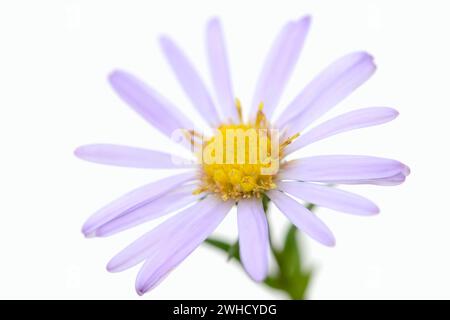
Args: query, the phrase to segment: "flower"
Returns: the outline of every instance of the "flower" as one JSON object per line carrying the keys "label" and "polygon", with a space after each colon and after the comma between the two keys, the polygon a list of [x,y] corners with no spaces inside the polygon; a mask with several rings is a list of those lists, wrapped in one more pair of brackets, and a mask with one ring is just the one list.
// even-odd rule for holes
{"label": "flower", "polygon": [[[193,65],[175,43],[167,37],[162,37],[160,43],[168,61],[186,94],[199,112],[216,131],[214,135],[204,138],[192,122],[164,97],[132,75],[124,71],[113,71],[108,79],[119,96],[141,116],[165,135],[170,136],[179,129],[184,129],[185,139],[201,158],[195,166],[182,162],[175,163],[171,155],[163,152],[119,145],[101,144],[81,146],[74,153],[82,159],[94,162],[125,167],[178,169],[182,166],[186,171],[138,188],[102,208],[88,219],[81,230],[88,237],[102,237],[111,235],[152,219],[180,210],[120,252],[106,266],[111,273],[121,271],[144,262],[136,280],[136,291],[142,294],[152,289],[174,268],[179,264],[213,232],[234,205],[236,205],[241,260],[249,276],[256,281],[264,280],[268,271],[268,226],[262,200],[267,196],[297,228],[324,245],[333,246],[336,240],[328,227],[314,214],[296,200],[298,199],[335,210],[357,215],[373,215],[380,211],[373,202],[358,195],[329,186],[330,184],[400,185],[409,173],[408,167],[396,160],[360,155],[323,155],[286,161],[286,156],[312,143],[346,131],[385,123],[397,117],[397,110],[385,107],[371,107],[348,112],[316,126],[303,133],[310,125],[372,76],[376,69],[372,56],[364,52],[351,53],[330,64],[301,91],[275,120],[270,119],[301,51],[310,26],[310,16],[286,24],[278,35],[267,57],[258,81],[249,118],[244,120],[243,111],[239,100],[235,100],[231,83],[222,29],[218,19],[212,19],[207,26],[207,51],[213,86],[217,100],[216,105]],[[253,145],[265,147],[265,152],[255,156]],[[244,134],[244,144],[234,143],[239,133]],[[231,155],[231,161],[224,161],[228,151]]]}

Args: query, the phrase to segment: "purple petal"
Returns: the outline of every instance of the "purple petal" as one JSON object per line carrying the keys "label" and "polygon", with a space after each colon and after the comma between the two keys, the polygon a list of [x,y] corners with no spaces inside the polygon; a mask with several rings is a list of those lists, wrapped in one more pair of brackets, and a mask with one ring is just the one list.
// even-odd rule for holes
{"label": "purple petal", "polygon": [[325,113],[355,90],[367,80],[374,73],[376,68],[373,62],[373,57],[364,52],[358,52],[344,56],[329,66],[307,85],[304,89],[291,103],[281,115],[276,123],[278,128],[286,128],[288,136],[301,131]]}
{"label": "purple petal", "polygon": [[129,213],[139,208],[144,206],[167,192],[189,181],[194,181],[197,177],[197,172],[190,172],[171,176],[138,188],[128,193],[104,207],[95,213],[87,220],[83,226],[82,231],[87,237],[95,236],[95,230],[110,221],[118,217]]}
{"label": "purple petal", "polygon": [[97,237],[102,237],[109,236],[145,222],[162,216],[183,208],[198,201],[203,195],[193,193],[198,186],[195,184],[185,186],[181,186],[174,190],[152,201],[151,202],[128,213],[120,216],[108,222],[97,228],[95,233]]}
{"label": "purple petal", "polygon": [[211,211],[223,202],[217,198],[212,196],[198,202],[192,206],[185,209],[181,212],[171,217],[149,232],[145,234],[124,249],[111,259],[107,266],[108,271],[113,272],[119,272],[129,268],[148,258],[150,262],[163,254],[169,255],[174,251],[173,246],[177,243],[182,243],[189,229],[196,225],[202,224],[201,220],[205,218],[205,214]]}
{"label": "purple petal", "polygon": [[285,26],[278,35],[267,56],[255,90],[253,102],[253,114],[255,114],[260,103],[264,102],[264,111],[267,116],[270,117],[280,98],[284,88],[288,81],[291,75],[299,56],[309,29],[311,18],[307,16],[295,22],[290,22]]}
{"label": "purple petal", "polygon": [[280,180],[297,180],[319,182],[325,182],[329,183],[334,181],[343,180],[367,180],[383,178],[393,176],[404,171],[406,166],[398,161],[389,159],[367,156],[341,155],[324,155],[305,158],[291,161],[286,164],[279,176]]}
{"label": "purple petal", "polygon": [[166,99],[149,87],[136,77],[124,71],[116,70],[109,75],[109,80],[113,88],[120,97],[141,116],[153,126],[169,137],[177,130],[182,129],[194,129],[193,124],[185,117]]}
{"label": "purple petal", "polygon": [[240,257],[245,269],[252,279],[259,282],[266,278],[268,270],[268,251],[269,247],[268,238],[268,226],[261,199],[248,199],[240,200],[238,204],[237,211],[239,235]]}
{"label": "purple petal", "polygon": [[222,111],[222,114],[226,120],[230,120],[235,123],[239,122],[239,116],[235,104],[232,86],[228,60],[224,38],[221,25],[219,19],[215,18],[210,20],[207,26],[206,35],[206,39],[208,59],[212,80],[217,98]]}
{"label": "purple petal", "polygon": [[302,135],[287,147],[285,150],[286,155],[315,142],[346,131],[382,124],[390,121],[394,119],[398,116],[398,112],[392,108],[382,107],[370,107],[349,112],[331,119],[315,127],[306,133]]}
{"label": "purple petal", "polygon": [[210,125],[214,127],[220,123],[220,118],[209,94],[203,82],[192,64],[179,48],[175,44],[173,41],[166,37],[161,37],[160,43],[165,54],[174,72],[182,87],[194,106]]}
{"label": "purple petal", "polygon": [[192,206],[187,208],[181,212],[169,218],[159,225],[136,240],[112,258],[109,262],[107,266],[108,271],[113,272],[119,272],[127,269],[141,262],[150,256],[155,256],[159,250],[155,250],[157,245],[161,247],[168,243],[168,239],[172,237],[177,238],[179,235],[179,230],[197,220],[199,215],[201,217],[205,210],[209,210],[208,205],[211,206],[211,198],[206,199],[198,202]]}
{"label": "purple petal", "polygon": [[337,184],[347,184],[352,185],[367,184],[383,186],[394,186],[402,184],[405,180],[407,175],[409,175],[409,168],[405,167],[408,169],[406,169],[407,173],[399,173],[395,175],[387,177],[375,179],[363,180],[342,180],[330,181],[330,183]]}
{"label": "purple petal", "polygon": [[278,188],[282,191],[308,202],[324,207],[339,211],[357,215],[371,215],[379,213],[379,209],[374,203],[367,199],[358,195],[331,187],[315,184],[296,181],[294,182],[281,182],[277,183]]}
{"label": "purple petal", "polygon": [[317,241],[327,246],[335,246],[335,239],[332,233],[326,225],[314,214],[292,198],[277,190],[272,190],[267,193],[268,197],[272,200],[282,213],[298,228]]}
{"label": "purple petal", "polygon": [[210,203],[204,205],[209,209],[197,214],[196,218],[186,224],[163,242],[160,243],[160,247],[155,249],[155,254],[145,262],[136,279],[136,291],[141,295],[155,287],[172,270],[177,266],[194,250],[212,233],[224,218],[234,204],[233,200],[225,202],[218,198],[213,196],[206,199],[212,198]]}
{"label": "purple petal", "polygon": [[156,168],[163,169],[167,168],[171,169],[176,168],[183,168],[192,167],[193,165],[189,165],[189,160],[179,158],[173,155],[157,151],[121,145],[103,144],[93,144],[79,147],[75,150],[75,155],[80,158],[87,161],[103,164],[127,167],[142,168]]}

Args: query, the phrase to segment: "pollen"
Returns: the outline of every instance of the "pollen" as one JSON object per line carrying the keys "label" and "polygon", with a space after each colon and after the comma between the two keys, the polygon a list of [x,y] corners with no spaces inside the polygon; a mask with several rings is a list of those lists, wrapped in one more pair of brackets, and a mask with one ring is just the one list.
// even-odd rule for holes
{"label": "pollen", "polygon": [[252,121],[246,122],[242,120],[241,104],[237,99],[236,106],[240,119],[240,123],[222,124],[216,129],[214,136],[204,140],[199,149],[198,155],[201,165],[201,182],[195,193],[209,192],[217,194],[224,200],[232,199],[236,200],[254,197],[260,198],[264,192],[275,188],[276,175],[278,171],[283,154],[283,148],[294,140],[298,135],[292,137],[280,142],[279,132],[271,127],[263,112],[263,103],[259,107],[258,112]]}

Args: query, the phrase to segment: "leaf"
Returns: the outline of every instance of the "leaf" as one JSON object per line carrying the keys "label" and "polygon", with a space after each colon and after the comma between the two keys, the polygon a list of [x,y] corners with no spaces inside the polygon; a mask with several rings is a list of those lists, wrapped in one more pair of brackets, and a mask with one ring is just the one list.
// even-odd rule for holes
{"label": "leaf", "polygon": [[228,255],[228,261],[232,258],[234,258],[238,261],[240,261],[239,250],[239,246],[237,241],[233,244],[231,244],[222,240],[217,239],[212,237],[208,237],[204,242],[209,245],[219,249]]}
{"label": "leaf", "polygon": [[292,282],[291,286],[289,286],[287,291],[289,295],[292,299],[298,300],[302,300],[305,299],[306,293],[307,290],[312,276],[312,271],[308,271],[305,273],[303,273],[299,276],[295,278]]}
{"label": "leaf", "polygon": [[278,277],[274,276],[268,276],[264,281],[265,284],[270,287],[276,289],[282,290],[282,286],[279,281]]}
{"label": "leaf", "polygon": [[311,270],[305,270],[305,269],[302,263],[301,250],[300,244],[297,235],[297,228],[293,225],[291,225],[286,233],[283,250],[279,253],[278,262],[280,270],[279,271],[279,281],[281,284],[283,290],[288,293],[291,298],[297,300],[305,298],[306,290],[308,287],[312,274]]}
{"label": "leaf", "polygon": [[231,246],[230,245],[230,244],[221,240],[213,238],[214,237],[208,237],[204,242],[223,251],[228,252]]}
{"label": "leaf", "polygon": [[289,229],[286,235],[283,249],[280,255],[280,267],[281,271],[285,276],[286,278],[290,278],[300,273],[301,273],[301,265],[299,249],[297,241],[297,231],[296,227],[292,225]]}
{"label": "leaf", "polygon": [[232,258],[234,258],[240,261],[239,244],[239,243],[237,240],[235,243],[231,245],[228,251],[228,256],[227,260],[229,261]]}

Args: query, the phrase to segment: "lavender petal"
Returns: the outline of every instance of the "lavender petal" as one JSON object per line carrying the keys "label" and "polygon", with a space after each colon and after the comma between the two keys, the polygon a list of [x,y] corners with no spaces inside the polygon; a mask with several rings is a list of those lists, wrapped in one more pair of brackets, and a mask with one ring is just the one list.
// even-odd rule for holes
{"label": "lavender petal", "polygon": [[212,233],[224,218],[234,204],[234,201],[223,201],[219,198],[212,196],[211,203],[207,206],[208,210],[198,213],[195,219],[184,225],[182,229],[176,231],[174,235],[164,241],[152,257],[145,262],[138,275],[136,281],[136,292],[141,295],[150,290],[162,281],[167,274],[177,266],[194,250]]}
{"label": "lavender petal", "polygon": [[253,114],[255,114],[261,101],[264,103],[264,112],[269,118],[276,107],[284,88],[288,81],[294,68],[299,56],[309,29],[311,18],[307,16],[293,22],[290,22],[281,30],[273,44],[267,56],[257,84],[253,100]]}
{"label": "lavender petal", "polygon": [[124,71],[116,70],[110,74],[109,79],[111,85],[118,95],[132,108],[149,123],[166,135],[170,137],[176,130],[183,129],[195,129],[193,124],[176,109],[167,99],[163,97],[136,77]]}
{"label": "lavender petal", "polygon": [[401,172],[392,176],[390,176],[382,178],[375,179],[361,180],[341,180],[329,181],[329,183],[336,184],[342,184],[355,185],[366,184],[382,186],[394,186],[402,184],[406,179],[406,176],[409,175],[409,167],[406,174],[405,174]]}
{"label": "lavender petal", "polygon": [[255,199],[248,199],[240,200],[237,207],[238,214],[237,212],[239,235],[240,257],[245,269],[252,279],[259,282],[266,278],[268,271],[268,252],[269,247],[268,236],[268,226],[266,216],[263,208],[261,199],[253,198]]}
{"label": "lavender petal", "polygon": [[296,98],[287,107],[276,122],[277,128],[286,128],[288,136],[301,131],[337,104],[364,83],[374,73],[376,68],[373,62],[373,57],[364,52],[357,52],[345,56],[330,65],[308,84]]}
{"label": "lavender petal", "polygon": [[75,155],[84,160],[97,163],[116,166],[140,168],[148,168],[169,169],[193,167],[189,165],[189,161],[163,152],[134,147],[120,145],[106,144],[93,144],[79,147],[75,150]]}
{"label": "lavender petal", "polygon": [[331,183],[335,181],[350,180],[369,180],[383,178],[393,176],[406,170],[406,166],[399,161],[377,157],[348,155],[325,155],[321,156],[316,156],[289,161],[280,171],[279,180],[295,180]]}
{"label": "lavender petal", "polygon": [[280,210],[295,226],[315,240],[327,246],[335,246],[335,239],[332,233],[326,225],[315,215],[295,200],[278,190],[272,190],[267,193],[268,196]]}
{"label": "lavender petal", "polygon": [[337,134],[348,131],[361,128],[382,124],[390,121],[394,119],[398,116],[398,112],[392,108],[382,107],[371,107],[352,111],[333,118],[315,127],[301,136],[292,143],[286,147],[284,151],[286,155],[304,147],[310,144]]}
{"label": "lavender petal", "polygon": [[211,206],[211,198],[206,199],[198,202],[192,206],[187,208],[181,212],[169,218],[162,223],[133,242],[113,257],[109,262],[107,266],[108,271],[113,272],[120,272],[136,265],[151,256],[155,256],[159,250],[156,249],[158,245],[161,250],[167,243],[168,245],[170,237],[178,239],[180,234],[179,230],[180,230],[198,220],[198,217],[203,215],[204,212],[208,210],[208,206]]}
{"label": "lavender petal", "polygon": [[221,108],[222,114],[225,119],[235,123],[239,123],[239,116],[235,104],[232,86],[229,66],[224,37],[221,25],[218,18],[214,18],[208,22],[206,33],[206,40],[208,59],[210,72],[213,84],[218,101]]}
{"label": "lavender petal", "polygon": [[104,224],[95,230],[96,237],[104,237],[112,235],[140,224],[145,222],[165,215],[183,208],[198,201],[203,195],[199,194],[192,194],[197,187],[196,183],[191,185],[181,186],[167,193],[145,205],[134,210],[124,215],[122,215]]}
{"label": "lavender petal", "polygon": [[198,73],[188,59],[172,40],[167,37],[161,37],[160,42],[162,48],[175,74],[186,94],[191,101],[193,105],[211,126],[216,127],[220,122],[220,118],[209,94],[205,86]]}
{"label": "lavender petal", "polygon": [[331,187],[327,186],[309,183],[295,181],[293,182],[281,182],[277,183],[278,189],[300,199],[320,206],[347,213],[366,216],[369,215],[373,215],[379,213],[379,208],[371,201],[358,195]]}
{"label": "lavender petal", "polygon": [[128,193],[104,207],[92,215],[84,224],[82,230],[85,236],[92,237],[96,235],[95,232],[97,228],[118,217],[129,213],[142,207],[169,191],[189,181],[195,180],[197,176],[197,172],[189,172],[171,176],[138,188]]}

